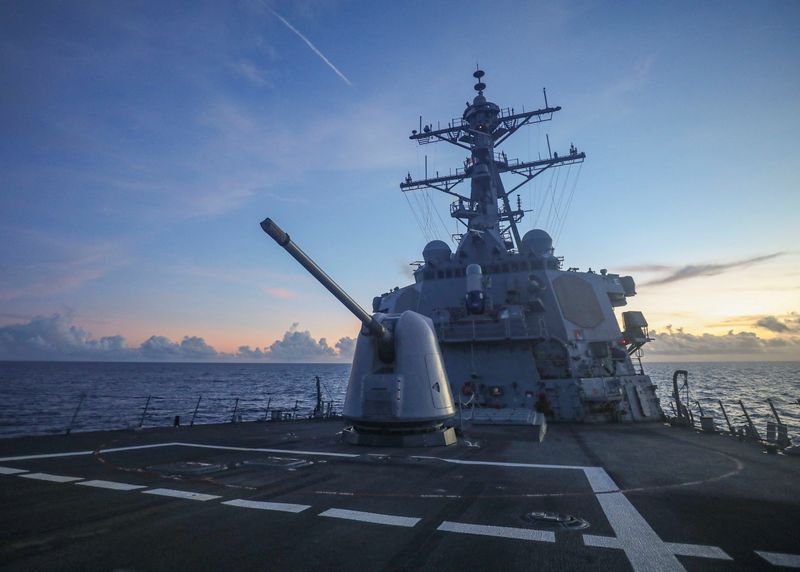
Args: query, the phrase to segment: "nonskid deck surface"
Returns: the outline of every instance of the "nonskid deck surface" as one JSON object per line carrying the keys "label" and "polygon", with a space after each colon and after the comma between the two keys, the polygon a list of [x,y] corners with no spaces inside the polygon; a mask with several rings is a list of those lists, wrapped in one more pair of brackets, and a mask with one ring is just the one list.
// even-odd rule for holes
{"label": "nonskid deck surface", "polygon": [[[6,440],[0,441],[0,560],[6,570],[57,569],[106,570],[244,569],[417,570],[558,569],[569,570],[731,570],[774,569],[776,565],[800,567],[799,459],[762,453],[757,446],[726,437],[657,425],[613,426],[551,425],[544,443],[536,442],[532,431],[516,427],[491,427],[467,431],[456,447],[422,449],[375,449],[343,445],[337,437],[342,425],[332,420],[282,423],[260,423]],[[531,512],[549,512],[572,515],[589,523],[589,528],[571,530],[525,517]]]}

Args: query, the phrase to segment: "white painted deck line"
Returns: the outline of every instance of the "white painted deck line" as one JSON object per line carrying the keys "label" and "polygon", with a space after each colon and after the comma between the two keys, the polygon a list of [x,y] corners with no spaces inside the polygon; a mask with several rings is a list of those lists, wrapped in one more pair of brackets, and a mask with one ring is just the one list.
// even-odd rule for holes
{"label": "white painted deck line", "polygon": [[339,509],[333,508],[323,512],[318,516],[337,518],[379,524],[406,527],[413,527],[422,519],[413,517],[407,517],[376,513]]}
{"label": "white painted deck line", "polygon": [[87,481],[75,482],[76,485],[92,487],[112,490],[127,491],[147,488],[146,486],[138,485],[102,480],[85,480]]}
{"label": "white painted deck line", "polygon": [[112,448],[97,450],[88,450],[57,453],[51,453],[6,457],[0,458],[0,462],[54,458],[68,457],[120,452],[175,446],[225,450],[251,452],[280,453],[286,454],[348,458],[358,457],[358,454],[336,453],[332,452],[296,450],[269,448],[255,448],[176,442],[168,442],[134,446]]}
{"label": "white painted deck line", "polygon": [[763,551],[755,551],[755,553],[772,565],[793,568],[800,568],[800,555],[796,554],[779,553]]}
{"label": "white painted deck line", "polygon": [[181,443],[175,442],[167,442],[165,443],[160,443],[132,446],[102,449],[96,452],[101,453],[109,453],[129,451],[155,448],[175,446],[181,445]]}
{"label": "white painted deck line", "polygon": [[436,529],[441,531],[477,535],[506,538],[545,542],[555,542],[555,534],[550,531],[546,531],[509,527],[481,525],[444,521]]}
{"label": "white painted deck line", "polygon": [[7,457],[0,458],[0,462],[40,459],[65,457],[89,455],[93,451],[74,451],[76,452],[53,453]]}
{"label": "white painted deck line", "polygon": [[725,560],[734,560],[725,551],[718,547],[713,546],[677,543],[666,542],[666,546],[675,554],[681,556],[687,556]]}
{"label": "white painted deck line", "polygon": [[214,495],[170,489],[162,488],[157,488],[148,490],[140,491],[144,494],[149,494],[190,500],[207,501],[222,498],[218,495]]}
{"label": "white painted deck line", "polygon": [[[674,555],[696,557],[725,560],[733,560],[725,551],[720,548],[715,546],[674,543],[667,542],[665,545]],[[622,543],[615,537],[584,534],[583,541],[586,546],[614,549],[624,549]]]}
{"label": "white painted deck line", "polygon": [[633,570],[637,572],[650,572],[685,571],[683,567],[672,552],[625,496],[619,492],[594,495],[601,507],[613,529],[620,544],[632,566]]}
{"label": "white painted deck line", "polygon": [[60,483],[65,483],[79,481],[83,479],[80,477],[76,477],[57,475],[42,473],[23,473],[18,475],[19,477],[37,480],[39,480]]}
{"label": "white painted deck line", "polygon": [[599,535],[583,534],[583,541],[586,546],[607,548],[614,549],[623,549],[619,541],[616,537],[600,536]]}
{"label": "white painted deck line", "polygon": [[353,458],[361,455],[354,454],[314,451],[296,450],[269,448],[255,448],[217,445],[211,445],[195,443],[185,443],[181,442],[173,444],[178,446],[201,448],[236,451],[253,452],[278,453],[298,455],[325,456],[345,458]]}
{"label": "white painted deck line", "polygon": [[28,470],[12,468],[10,467],[1,467],[0,465],[0,474],[7,475],[12,475],[29,472],[28,471]]}
{"label": "white painted deck line", "polygon": [[409,458],[420,459],[424,459],[437,460],[454,464],[484,466],[493,466],[515,468],[553,469],[582,470],[593,467],[566,465],[535,464],[525,463],[506,462],[494,461],[475,461],[456,459],[444,458],[432,456],[413,456]]}
{"label": "white painted deck line", "polygon": [[583,471],[594,493],[606,493],[619,491],[619,488],[616,484],[602,467],[585,467]]}
{"label": "white painted deck line", "polygon": [[104,449],[98,451],[90,450],[78,451],[59,453],[53,453],[39,454],[0,458],[0,462],[23,460],[27,460],[81,456],[91,455],[95,453],[107,453],[132,450],[163,447],[179,445],[179,443],[169,442],[171,443],[161,443],[145,445]]}
{"label": "white painted deck line", "polygon": [[274,502],[256,501],[241,499],[233,499],[235,500],[221,502],[221,504],[231,506],[254,509],[294,513],[299,513],[311,507],[307,505]]}

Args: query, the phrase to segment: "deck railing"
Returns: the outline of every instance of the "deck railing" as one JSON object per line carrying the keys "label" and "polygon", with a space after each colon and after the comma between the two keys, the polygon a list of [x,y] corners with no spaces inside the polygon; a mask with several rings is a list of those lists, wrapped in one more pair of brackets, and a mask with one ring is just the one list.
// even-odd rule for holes
{"label": "deck railing", "polygon": [[265,395],[257,397],[250,395],[189,394],[168,396],[155,394],[117,395],[102,393],[61,394],[57,395],[33,392],[25,395],[30,401],[28,405],[6,416],[0,436],[7,437],[92,431],[225,423],[286,421],[299,419],[340,417],[343,403],[332,395],[327,399],[294,399],[279,395]]}

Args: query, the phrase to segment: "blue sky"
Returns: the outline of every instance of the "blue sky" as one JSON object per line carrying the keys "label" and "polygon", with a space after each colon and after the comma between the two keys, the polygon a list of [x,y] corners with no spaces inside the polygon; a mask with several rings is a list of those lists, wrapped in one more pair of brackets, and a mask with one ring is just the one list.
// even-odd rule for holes
{"label": "blue sky", "polygon": [[[335,342],[356,334],[356,322],[261,233],[257,222],[270,215],[367,308],[373,295],[409,281],[408,263],[419,258],[426,239],[397,184],[407,172],[420,177],[427,153],[430,171],[454,169],[464,159],[460,150],[416,146],[406,138],[420,119],[445,122],[460,114],[471,90],[476,63],[486,70],[487,96],[503,107],[540,107],[545,85],[550,103],[564,107],[553,122],[519,132],[504,149],[509,157],[534,158],[546,148],[545,133],[557,150],[574,143],[589,156],[579,172],[561,173],[576,196],[563,222],[540,214],[537,223],[558,234],[557,249],[568,265],[632,272],[640,285],[683,271],[679,279],[641,287],[632,308],[645,311],[668,358],[673,347],[690,345],[698,355],[735,353],[784,359],[798,358],[800,298],[799,229],[800,147],[800,5],[795,2],[609,3],[577,2],[246,2],[223,3],[7,2],[0,5],[0,120],[4,135],[0,141],[0,338],[5,334],[2,357],[56,356],[118,334],[131,349],[154,337],[177,353],[185,336],[227,353],[296,341],[312,357],[336,359]],[[523,206],[546,204],[549,179],[521,192]],[[447,199],[430,197],[445,218]]]}

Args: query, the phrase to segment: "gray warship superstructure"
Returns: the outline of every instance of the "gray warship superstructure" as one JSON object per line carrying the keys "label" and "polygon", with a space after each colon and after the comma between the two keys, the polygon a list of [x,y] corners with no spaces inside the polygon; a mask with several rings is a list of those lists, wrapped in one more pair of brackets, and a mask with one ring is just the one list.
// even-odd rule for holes
{"label": "gray warship superstructure", "polygon": [[[644,374],[640,360],[633,361],[648,338],[647,323],[641,312],[623,312],[624,330],[619,327],[613,308],[625,306],[628,298],[636,294],[632,277],[562,268],[562,259],[554,255],[553,241],[546,231],[535,228],[520,236],[519,224],[525,214],[518,201],[513,209],[511,197],[521,187],[548,170],[585,161],[585,154],[572,145],[566,154],[551,152],[548,136],[548,158],[524,162],[513,160],[495,150],[521,127],[550,120],[562,108],[548,106],[546,92],[544,108],[516,113],[485,99],[484,71],[476,70],[475,98],[468,104],[461,118],[451,121],[445,129],[421,124],[409,137],[420,144],[446,142],[469,151],[463,168],[450,175],[414,180],[409,173],[399,187],[404,193],[429,188],[453,196],[450,213],[464,228],[464,233],[452,236],[457,245],[454,253],[446,242],[434,239],[423,248],[423,261],[414,272],[415,283],[380,295],[373,300],[374,312],[398,314],[410,309],[432,318],[454,397],[478,407],[489,409],[538,410],[554,420],[595,422],[660,420],[663,416],[651,379]],[[502,174],[521,175],[522,181],[506,191]],[[462,195],[460,185],[469,183],[469,192]]]}

